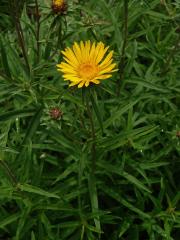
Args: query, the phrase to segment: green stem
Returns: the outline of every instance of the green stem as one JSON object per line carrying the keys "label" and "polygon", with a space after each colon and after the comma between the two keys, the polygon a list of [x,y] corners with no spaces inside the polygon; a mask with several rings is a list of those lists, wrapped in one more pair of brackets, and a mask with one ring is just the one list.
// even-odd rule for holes
{"label": "green stem", "polygon": [[[89,91],[88,91],[86,97],[86,101],[87,113],[90,121],[91,131],[92,144],[91,149],[91,167],[90,174],[88,182],[89,182],[89,189],[91,201],[92,214],[93,213],[97,211],[98,211],[98,196],[97,191],[95,174],[96,168],[96,136],[94,123],[93,119],[93,115],[90,104],[89,103],[91,99],[94,96],[90,95],[93,94]],[[97,218],[94,218],[95,225],[98,231],[101,231],[101,228],[99,216],[95,217]],[[100,239],[100,234],[99,237]],[[90,89],[86,89],[88,90]]]}
{"label": "green stem", "polygon": [[[54,59],[53,58],[56,54],[58,51],[60,45],[61,50],[62,48],[63,42],[62,37],[63,39],[62,32],[62,18],[60,18],[58,22],[58,25],[56,27],[57,37],[58,35],[56,46],[54,51],[50,57],[50,59]],[[59,15],[58,18],[60,17]]]}
{"label": "green stem", "polygon": [[11,0],[10,2],[12,17],[14,21],[17,34],[18,38],[19,44],[22,50],[22,54],[24,58],[25,62],[29,72],[30,72],[30,68],[28,60],[27,53],[25,48],[25,44],[23,32],[21,25],[20,20],[19,21],[20,17],[19,10],[17,6],[18,6],[18,4],[15,0]]}
{"label": "green stem", "polygon": [[[91,154],[92,158],[92,164],[91,173],[94,175],[95,170],[96,166],[96,147],[95,143],[96,137],[94,123],[93,119],[92,114],[91,108],[89,102],[89,95],[87,99],[86,97],[86,104],[88,116],[90,121],[91,129],[92,145],[91,151],[92,155]],[[91,94],[90,92],[89,94]]]}
{"label": "green stem", "polygon": [[128,29],[128,0],[124,0],[124,26],[123,24],[124,32],[124,37],[123,44],[122,48],[121,55],[118,68],[119,70],[119,78],[117,84],[117,96],[119,96],[120,92],[120,88],[122,80],[124,77],[125,60],[125,50],[127,45]]}
{"label": "green stem", "polygon": [[39,11],[38,0],[35,0],[35,4],[36,12],[35,16],[37,25],[36,33],[36,37],[37,51],[37,62],[39,62],[40,52],[40,44],[39,40],[40,36],[40,15]]}

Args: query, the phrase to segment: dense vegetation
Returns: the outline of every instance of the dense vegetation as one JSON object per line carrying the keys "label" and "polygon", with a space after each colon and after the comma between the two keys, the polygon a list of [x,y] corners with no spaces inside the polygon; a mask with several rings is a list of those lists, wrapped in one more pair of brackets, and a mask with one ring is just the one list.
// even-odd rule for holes
{"label": "dense vegetation", "polygon": [[[26,0],[1,0],[0,7],[0,46],[1,50],[0,69],[0,240],[27,240],[119,240],[178,240],[180,235],[179,189],[180,151],[180,10],[180,0],[91,0],[87,1],[68,0],[61,10],[51,8],[51,0]],[[114,51],[114,59],[119,69],[110,79],[104,80],[98,85],[92,85],[86,88],[68,87],[68,82],[63,80],[62,74],[57,71],[56,66],[62,59],[60,50],[82,40],[101,41]]]}

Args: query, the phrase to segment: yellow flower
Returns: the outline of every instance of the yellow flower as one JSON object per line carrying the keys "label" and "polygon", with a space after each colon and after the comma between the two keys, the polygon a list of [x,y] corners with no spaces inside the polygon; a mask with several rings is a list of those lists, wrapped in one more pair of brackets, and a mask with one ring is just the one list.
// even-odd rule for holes
{"label": "yellow flower", "polygon": [[66,48],[62,53],[64,56],[64,61],[57,65],[58,71],[64,73],[63,78],[70,81],[70,86],[78,85],[78,89],[84,86],[88,87],[90,83],[99,84],[101,80],[103,80],[112,77],[111,72],[117,71],[116,66],[116,64],[112,62],[113,51],[110,51],[106,56],[106,53],[109,47],[105,47],[102,42],[90,44],[92,43],[90,41],[82,42],[81,40],[80,44],[75,42],[72,48]]}

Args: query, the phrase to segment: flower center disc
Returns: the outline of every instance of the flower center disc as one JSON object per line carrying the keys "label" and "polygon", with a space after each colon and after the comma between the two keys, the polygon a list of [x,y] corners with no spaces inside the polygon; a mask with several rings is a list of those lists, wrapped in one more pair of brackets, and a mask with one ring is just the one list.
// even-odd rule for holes
{"label": "flower center disc", "polygon": [[79,67],[79,74],[82,79],[87,80],[92,80],[97,74],[98,70],[97,66],[90,64],[85,63],[83,64]]}

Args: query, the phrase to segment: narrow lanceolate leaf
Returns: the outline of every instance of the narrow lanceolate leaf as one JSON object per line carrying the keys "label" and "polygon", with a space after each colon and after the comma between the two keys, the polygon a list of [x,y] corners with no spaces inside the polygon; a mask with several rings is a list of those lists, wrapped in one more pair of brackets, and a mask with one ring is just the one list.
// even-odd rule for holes
{"label": "narrow lanceolate leaf", "polygon": [[130,222],[126,221],[124,221],[121,225],[120,231],[119,234],[119,238],[123,236],[124,233],[128,230],[130,226]]}
{"label": "narrow lanceolate leaf", "polygon": [[36,240],[34,232],[32,230],[31,235],[31,240]]}
{"label": "narrow lanceolate leaf", "polygon": [[22,237],[20,237],[23,232],[25,223],[27,220],[31,209],[29,206],[28,208],[24,208],[22,211],[22,213],[20,219],[19,219],[16,231],[16,235],[15,240],[18,240]]}
{"label": "narrow lanceolate leaf", "polygon": [[127,173],[128,172],[123,172],[122,176],[128,180],[130,182],[135,185],[139,188],[148,192],[151,193],[151,191],[139,180],[133,176]]}
{"label": "narrow lanceolate leaf", "polygon": [[132,211],[138,214],[140,217],[150,219],[150,215],[144,212],[138,208],[137,208],[132,204],[130,203],[119,195],[117,192],[107,187],[102,190],[108,195],[115,199],[115,200],[119,202],[123,205],[128,209],[131,211]]}
{"label": "narrow lanceolate leaf", "polygon": [[99,142],[99,145],[103,148],[109,151],[109,150],[113,150],[118,148],[124,145],[130,140],[128,139],[135,140],[142,138],[143,136],[147,136],[155,131],[158,128],[155,126],[144,126],[146,127],[142,127],[135,129],[134,129],[130,131],[125,131],[122,133],[112,136],[108,137],[109,138],[104,138],[103,140]]}
{"label": "narrow lanceolate leaf", "polygon": [[30,122],[26,132],[26,134],[22,143],[19,155],[17,155],[16,161],[20,161],[19,160],[23,154],[26,147],[26,143],[27,144],[30,139],[31,141],[31,139],[35,133],[39,125],[41,116],[43,111],[43,107],[41,107],[43,106],[39,107],[36,113]]}
{"label": "narrow lanceolate leaf", "polygon": [[34,114],[35,110],[36,109],[26,109],[22,110],[19,110],[9,111],[5,113],[0,114],[0,122],[14,119],[28,116],[32,116]]}
{"label": "narrow lanceolate leaf", "polygon": [[9,54],[7,54],[2,42],[1,38],[0,40],[1,50],[2,62],[4,69],[5,72],[8,78],[11,79],[11,71],[10,70],[8,61],[7,56]]}
{"label": "narrow lanceolate leaf", "polygon": [[28,140],[30,140],[36,131],[38,126],[39,126],[40,119],[43,111],[43,107],[41,107],[43,106],[39,107],[36,113],[30,122],[26,133],[25,137],[23,141],[23,145],[27,144]]}
{"label": "narrow lanceolate leaf", "polygon": [[38,187],[27,184],[18,184],[18,188],[22,191],[36,194],[41,195],[45,197],[51,198],[55,198],[59,199],[61,198],[57,195],[53,193],[51,193],[42,189]]}
{"label": "narrow lanceolate leaf", "polygon": [[0,222],[0,228],[3,228],[12,223],[16,221],[17,221],[21,214],[19,213],[15,213],[17,214],[12,214],[8,217],[4,219],[1,221]]}
{"label": "narrow lanceolate leaf", "polygon": [[138,100],[134,101],[133,101],[127,104],[122,107],[122,106],[117,108],[116,111],[115,110],[111,117],[106,120],[103,125],[104,127],[105,128],[106,128],[112,124],[115,120],[120,118],[120,116],[126,112],[135,105],[138,101]]}
{"label": "narrow lanceolate leaf", "polygon": [[90,93],[90,97],[92,105],[92,106],[94,110],[100,126],[100,128],[103,134],[103,123],[101,115],[97,104],[95,100],[93,95],[91,94]]}
{"label": "narrow lanceolate leaf", "polygon": [[110,172],[114,174],[119,175],[122,177],[126,178],[129,182],[133,184],[137,187],[142,190],[146,190],[144,191],[151,193],[151,191],[139,180],[135,177],[124,171],[116,166],[114,166],[111,164],[109,164],[105,162],[103,162],[99,163],[101,162],[97,163],[100,167],[104,168],[107,172]]}
{"label": "narrow lanceolate leaf", "polygon": [[150,162],[152,163],[147,162],[145,163],[140,163],[140,167],[143,169],[147,169],[148,170],[156,168],[163,166],[169,165],[171,163],[165,162]]}
{"label": "narrow lanceolate leaf", "polygon": [[167,87],[162,87],[156,84],[148,82],[138,78],[133,79],[127,80],[127,82],[132,83],[138,84],[144,87],[155,90],[159,92],[165,93],[169,93],[169,89],[168,91]]}
{"label": "narrow lanceolate leaf", "polygon": [[[97,189],[95,179],[93,175],[90,175],[88,179],[89,190],[90,196],[91,201],[92,213],[97,212],[99,208],[98,204],[98,200]],[[98,215],[95,219],[94,217],[95,227],[96,225],[96,230],[99,232],[101,232],[101,227],[99,217]]]}

